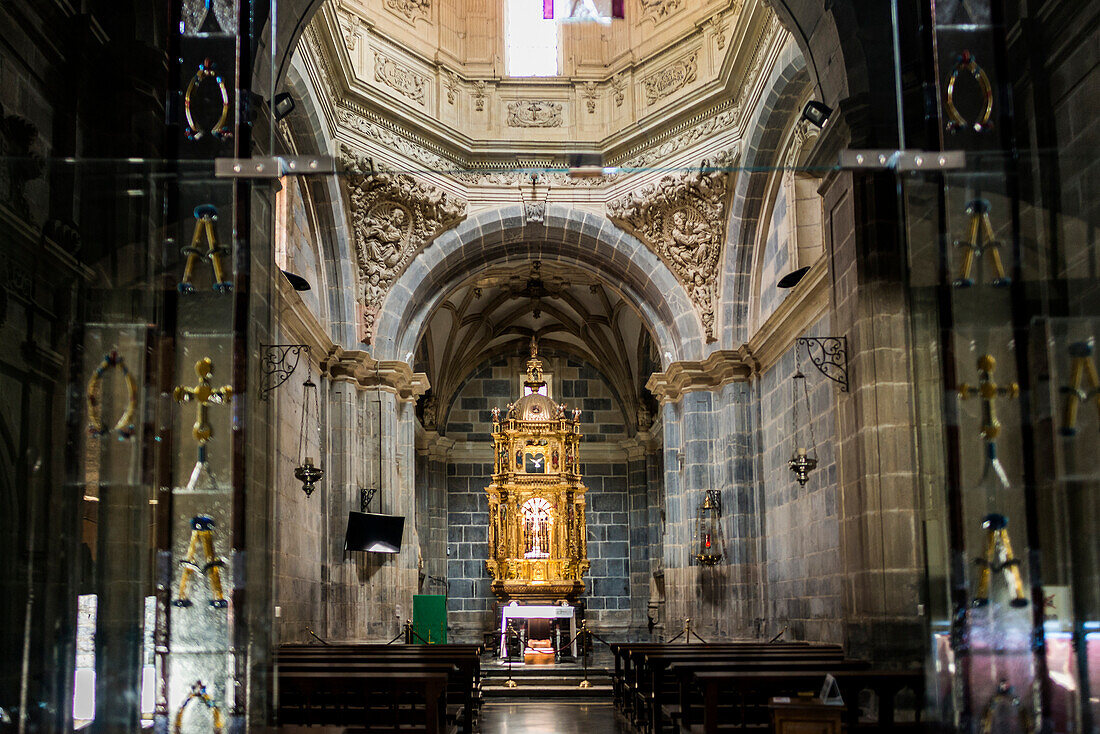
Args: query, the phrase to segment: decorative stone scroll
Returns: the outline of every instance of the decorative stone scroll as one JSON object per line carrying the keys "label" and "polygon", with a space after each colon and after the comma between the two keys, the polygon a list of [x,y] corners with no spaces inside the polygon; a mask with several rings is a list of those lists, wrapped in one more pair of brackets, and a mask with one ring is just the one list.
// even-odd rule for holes
{"label": "decorative stone scroll", "polygon": [[402,95],[420,104],[424,104],[425,98],[425,89],[428,83],[428,78],[397,62],[376,51],[374,51],[374,76],[375,80],[393,89]]}
{"label": "decorative stone scroll", "polygon": [[643,18],[653,18],[657,20],[662,20],[680,8],[682,4],[682,0],[640,0]]}
{"label": "decorative stone scroll", "polygon": [[730,170],[737,158],[736,148],[719,153],[713,161],[703,161],[699,171],[666,175],[656,182],[647,184],[607,204],[607,216],[618,226],[635,235],[664,260],[684,286],[701,319],[707,343],[715,341],[714,314],[719,261],[725,234],[728,200],[735,176]]}
{"label": "decorative stone scroll", "polygon": [[563,123],[563,107],[561,103],[536,100],[520,100],[507,103],[507,123],[509,127],[522,128],[534,127],[539,128],[561,127]]}
{"label": "decorative stone scroll", "polygon": [[347,184],[355,235],[356,262],[360,285],[358,300],[363,309],[361,340],[368,345],[373,338],[377,315],[390,288],[416,254],[442,232],[458,224],[466,217],[466,203],[433,186],[418,182],[409,175],[386,172],[371,173],[370,162],[346,146],[341,145],[341,160],[348,174],[343,178]]}
{"label": "decorative stone scroll", "polygon": [[696,81],[698,72],[698,51],[694,51],[689,55],[665,67],[651,75],[643,79],[647,102],[651,105]]}
{"label": "decorative stone scroll", "polygon": [[420,16],[429,17],[431,10],[431,0],[386,0],[385,4],[387,8],[396,14],[411,22]]}

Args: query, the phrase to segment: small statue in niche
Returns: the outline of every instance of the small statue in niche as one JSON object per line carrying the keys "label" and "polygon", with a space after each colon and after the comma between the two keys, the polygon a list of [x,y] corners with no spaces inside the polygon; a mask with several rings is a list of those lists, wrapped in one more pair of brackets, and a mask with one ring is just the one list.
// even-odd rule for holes
{"label": "small statue in niche", "polygon": [[567,406],[563,403],[558,405],[556,411],[555,418],[564,420],[567,415]]}
{"label": "small statue in niche", "polygon": [[551,466],[553,470],[557,471],[559,467],[559,451],[557,447],[555,447],[552,452],[551,459]]}
{"label": "small statue in niche", "polygon": [[579,423],[581,416],[581,411],[579,408],[575,408],[572,413],[572,418],[575,423]]}
{"label": "small statue in niche", "polygon": [[500,423],[500,411],[499,407],[494,406],[491,411],[492,415],[492,420],[494,424]]}
{"label": "small statue in niche", "polygon": [[507,406],[507,419],[516,419],[517,416],[515,403],[509,403]]}
{"label": "small statue in niche", "polygon": [[516,465],[517,469],[522,468],[523,464],[523,454],[522,449],[517,449],[516,454]]}

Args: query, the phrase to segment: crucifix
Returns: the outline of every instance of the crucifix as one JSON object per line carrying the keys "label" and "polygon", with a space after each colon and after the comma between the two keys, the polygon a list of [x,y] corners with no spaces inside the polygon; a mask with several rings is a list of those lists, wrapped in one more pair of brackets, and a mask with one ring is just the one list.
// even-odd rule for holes
{"label": "crucifix", "polygon": [[1017,398],[1019,391],[1018,384],[1014,382],[1006,386],[998,385],[994,380],[993,375],[996,365],[996,361],[990,354],[984,354],[978,360],[977,365],[979,373],[979,381],[976,387],[963,382],[958,389],[958,394],[961,399],[965,400],[972,397],[980,397],[982,401],[982,423],[981,434],[986,441],[991,442],[995,441],[1000,431],[1000,423],[996,417],[995,400],[999,397]]}
{"label": "crucifix", "polygon": [[177,386],[174,390],[174,398],[178,403],[196,402],[196,418],[192,432],[199,445],[199,462],[205,461],[205,446],[214,433],[208,421],[208,409],[211,404],[220,405],[229,401],[233,395],[233,388],[229,385],[213,389],[210,379],[213,371],[213,361],[207,357],[196,362],[195,371],[199,379],[198,383],[193,387]]}

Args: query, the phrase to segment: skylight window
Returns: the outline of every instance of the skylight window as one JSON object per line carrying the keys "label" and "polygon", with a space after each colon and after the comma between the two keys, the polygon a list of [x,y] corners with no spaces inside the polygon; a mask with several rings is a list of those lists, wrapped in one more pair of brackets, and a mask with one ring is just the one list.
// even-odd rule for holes
{"label": "skylight window", "polygon": [[506,48],[506,71],[509,76],[543,77],[559,75],[559,32],[557,22],[543,18],[543,3],[538,0],[506,0],[505,28]]}

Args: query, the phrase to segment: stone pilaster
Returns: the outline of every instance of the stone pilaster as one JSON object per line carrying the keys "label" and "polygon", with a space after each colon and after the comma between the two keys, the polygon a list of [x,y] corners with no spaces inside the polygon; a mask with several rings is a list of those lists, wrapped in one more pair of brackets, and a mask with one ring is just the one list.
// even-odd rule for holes
{"label": "stone pilaster", "polygon": [[[415,399],[428,388],[427,378],[402,362],[376,362],[365,353],[334,348],[322,364],[322,369],[333,384],[333,392],[346,394],[331,406],[334,439],[339,436],[347,457],[332,464],[344,467],[339,489],[333,482],[333,506],[328,514],[327,573],[323,579],[325,587],[326,626],[330,637],[337,640],[388,639],[397,633],[403,620],[412,616],[412,597],[418,590],[418,559],[419,539],[415,488],[416,448]],[[359,488],[363,486],[379,489],[371,510],[406,517],[401,552],[393,556],[343,552],[343,539],[348,509],[359,510]]]}
{"label": "stone pilaster", "polygon": [[630,543],[628,564],[631,614],[630,625],[635,636],[643,631],[647,635],[647,606],[649,598],[650,561],[649,557],[650,543],[648,516],[649,511],[646,460],[648,433],[640,431],[633,438],[620,442],[627,455],[628,495],[627,509],[630,533]]}
{"label": "stone pilaster", "polygon": [[[665,595],[666,638],[678,633],[687,617],[692,619],[695,630],[709,640],[735,635],[744,636],[753,629],[757,605],[730,597],[735,586],[743,590],[755,580],[756,557],[750,550],[757,541],[756,525],[747,519],[756,512],[752,503],[741,502],[743,485],[751,483],[751,473],[734,464],[734,456],[748,448],[752,427],[747,391],[743,385],[753,374],[753,363],[746,351],[716,351],[704,361],[672,363],[665,372],[652,375],[646,387],[661,400],[664,455],[664,524],[662,560]],[[731,505],[737,512],[722,514],[727,548],[723,562],[714,567],[700,567],[695,560],[694,535],[696,515],[709,489],[720,491],[724,507]]]}

